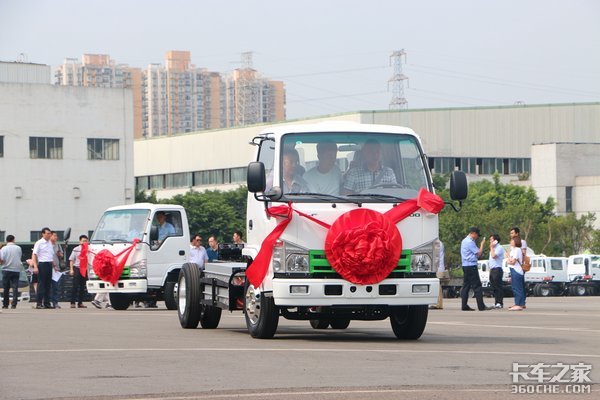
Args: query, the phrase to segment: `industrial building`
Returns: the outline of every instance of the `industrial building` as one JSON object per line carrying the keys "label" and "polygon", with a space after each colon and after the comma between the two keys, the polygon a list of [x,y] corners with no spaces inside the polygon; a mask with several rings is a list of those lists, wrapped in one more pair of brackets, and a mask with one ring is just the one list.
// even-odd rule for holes
{"label": "industrial building", "polygon": [[[458,108],[382,111],[364,111],[282,123],[286,124],[311,123],[340,120],[362,123],[407,126],[419,133],[429,158],[429,165],[434,173],[446,173],[456,169],[464,170],[470,180],[488,178],[497,171],[504,182],[513,181],[534,187],[543,202],[549,195],[557,200],[556,212],[597,213],[600,202],[600,160],[597,149],[600,145],[600,103],[576,103],[572,104],[522,105],[494,107]],[[189,190],[224,189],[235,187],[245,182],[246,166],[254,158],[254,148],[247,143],[268,125],[255,125],[242,128],[205,131],[168,137],[136,140],[134,144],[136,185],[138,189],[155,190],[159,198],[168,198]],[[600,227],[600,216],[595,224]],[[575,168],[574,155],[577,160]]]}
{"label": "industrial building", "polygon": [[18,242],[36,241],[45,225],[58,232],[60,238],[67,227],[71,227],[74,237],[94,230],[102,212],[109,206],[134,202],[133,149],[133,103],[131,89],[96,88],[50,85],[50,66],[37,64],[0,62],[0,182],[2,189],[0,193],[0,241],[4,241],[7,234],[13,234]]}

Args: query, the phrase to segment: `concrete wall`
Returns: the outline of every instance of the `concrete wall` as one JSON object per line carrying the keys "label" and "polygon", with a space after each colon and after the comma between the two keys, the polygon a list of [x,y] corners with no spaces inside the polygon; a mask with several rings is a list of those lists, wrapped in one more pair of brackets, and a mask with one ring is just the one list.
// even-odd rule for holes
{"label": "concrete wall", "polygon": [[[133,151],[133,104],[131,91],[124,89],[107,89],[31,84],[0,83],[0,136],[4,137],[4,157],[0,158],[0,230],[16,235],[17,241],[29,241],[31,231],[40,230],[44,225],[56,230],[63,230],[70,226],[75,236],[93,230],[103,210],[110,206],[134,202]],[[32,137],[63,137],[63,159],[30,159],[28,138]],[[87,138],[102,138],[119,139],[119,160],[87,160]]]}

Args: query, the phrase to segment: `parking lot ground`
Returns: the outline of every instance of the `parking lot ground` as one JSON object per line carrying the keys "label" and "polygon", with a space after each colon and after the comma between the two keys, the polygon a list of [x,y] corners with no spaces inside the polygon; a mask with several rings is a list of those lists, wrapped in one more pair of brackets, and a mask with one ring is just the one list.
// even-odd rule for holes
{"label": "parking lot ground", "polygon": [[[0,398],[5,399],[210,399],[401,399],[483,399],[528,398],[577,399],[598,398],[600,374],[600,297],[528,298],[528,309],[522,312],[499,310],[463,312],[458,299],[445,299],[445,310],[431,310],[426,331],[419,341],[400,341],[395,338],[388,321],[353,321],[347,330],[313,330],[307,322],[281,320],[277,334],[272,340],[256,340],[248,336],[242,313],[224,313],[219,328],[214,330],[184,330],[179,325],[176,312],[163,309],[130,309],[126,311],[88,309],[34,310],[29,303],[20,304],[16,310],[4,310],[0,315]],[[547,382],[564,371],[563,381],[572,379],[573,371],[585,369],[584,383],[551,385]],[[518,387],[513,387],[512,377],[516,362],[521,373]],[[512,390],[534,391],[530,394],[511,394]]]}

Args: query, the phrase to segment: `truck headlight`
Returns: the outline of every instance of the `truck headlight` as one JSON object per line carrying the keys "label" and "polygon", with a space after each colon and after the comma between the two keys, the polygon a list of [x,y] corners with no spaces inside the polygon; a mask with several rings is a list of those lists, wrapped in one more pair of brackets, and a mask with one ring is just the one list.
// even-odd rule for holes
{"label": "truck headlight", "polygon": [[411,259],[411,272],[434,272],[437,270],[437,266],[435,262],[438,258],[435,253],[437,248],[439,253],[439,245],[436,238],[435,241],[427,243],[418,247],[413,249],[413,253]]}
{"label": "truck headlight", "polygon": [[147,263],[145,259],[143,259],[134,263],[129,266],[130,276],[131,277],[139,278],[140,277],[145,277],[147,274]]}
{"label": "truck headlight", "polygon": [[286,268],[287,272],[294,272],[307,273],[309,269],[308,254],[301,254],[293,253],[288,255],[286,259]]}
{"label": "truck headlight", "polygon": [[308,250],[289,243],[278,240],[275,244],[273,251],[272,262],[273,271],[281,273],[308,273],[309,267]]}

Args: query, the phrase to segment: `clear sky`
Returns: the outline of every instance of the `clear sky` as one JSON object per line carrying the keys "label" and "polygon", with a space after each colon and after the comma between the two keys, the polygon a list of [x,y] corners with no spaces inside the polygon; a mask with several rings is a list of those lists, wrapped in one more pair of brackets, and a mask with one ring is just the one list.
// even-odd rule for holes
{"label": "clear sky", "polygon": [[150,63],[163,63],[167,50],[190,50],[194,65],[223,73],[240,66],[241,52],[254,51],[254,67],[267,77],[283,80],[287,87],[287,118],[301,118],[348,111],[388,109],[392,94],[388,89],[388,79],[394,74],[389,57],[394,50],[406,49],[407,56],[404,73],[409,79],[405,94],[409,108],[455,107],[468,106],[600,101],[600,1],[592,0],[369,0],[167,0],[0,0],[0,61],[15,61],[23,52],[29,61],[57,66],[67,57],[80,58],[83,53],[109,54],[116,62],[144,68]]}

